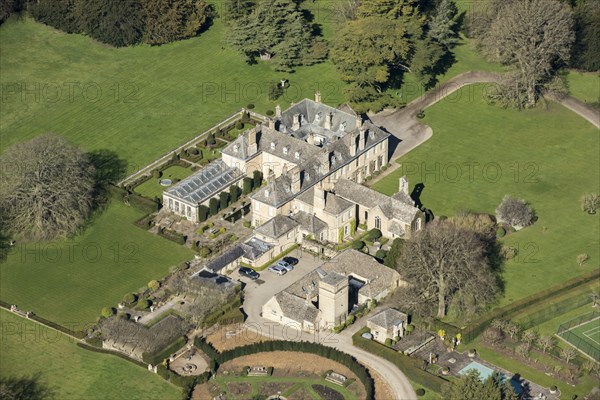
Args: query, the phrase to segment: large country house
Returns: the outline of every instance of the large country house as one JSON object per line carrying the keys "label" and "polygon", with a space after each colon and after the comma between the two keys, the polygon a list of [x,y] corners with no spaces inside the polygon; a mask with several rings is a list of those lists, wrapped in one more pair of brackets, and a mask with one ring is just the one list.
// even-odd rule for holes
{"label": "large country house", "polygon": [[377,228],[387,237],[407,237],[424,225],[425,217],[410,198],[406,179],[400,179],[398,194],[389,197],[362,185],[363,180],[388,164],[388,146],[389,134],[350,110],[343,111],[321,103],[319,92],[314,101],[305,99],[282,112],[277,105],[274,118],[265,118],[264,122],[245,132],[222,150],[222,158],[165,191],[163,195],[164,207],[193,221],[197,220],[197,208],[233,184],[240,184],[244,176],[251,176],[256,169],[262,171],[267,183],[253,194],[251,200],[252,223],[258,240],[273,246],[275,253],[309,236],[317,240],[339,243],[351,235],[359,224],[365,224],[368,229]]}

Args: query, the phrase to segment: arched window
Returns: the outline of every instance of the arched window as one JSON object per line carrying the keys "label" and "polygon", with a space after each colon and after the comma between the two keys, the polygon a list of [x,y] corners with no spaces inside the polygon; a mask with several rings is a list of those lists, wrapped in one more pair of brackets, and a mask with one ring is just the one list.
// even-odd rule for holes
{"label": "arched window", "polygon": [[375,219],[375,228],[377,229],[381,229],[381,220],[379,216],[376,216]]}

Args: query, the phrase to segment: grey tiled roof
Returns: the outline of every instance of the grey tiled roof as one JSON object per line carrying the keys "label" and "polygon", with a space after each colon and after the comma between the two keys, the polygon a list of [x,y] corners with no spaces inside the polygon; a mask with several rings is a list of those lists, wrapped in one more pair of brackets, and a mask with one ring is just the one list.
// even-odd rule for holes
{"label": "grey tiled roof", "polygon": [[408,315],[392,308],[387,308],[368,319],[368,321],[376,325],[385,329],[388,329],[407,321]]}
{"label": "grey tiled roof", "polygon": [[299,322],[308,321],[315,325],[320,313],[320,312],[312,303],[306,300],[306,298],[301,298],[283,291],[274,296],[280,306],[284,315],[287,317]]}
{"label": "grey tiled roof", "polygon": [[407,224],[413,223],[412,222],[419,211],[419,209],[412,204],[408,204],[396,198],[387,196],[374,190],[345,178],[341,178],[334,184],[334,190],[337,195],[367,208],[372,208],[379,206],[386,217],[390,219],[395,219]]}
{"label": "grey tiled roof", "polygon": [[220,158],[208,164],[207,166],[191,175],[165,191],[166,193],[179,200],[194,204],[202,203],[225,188],[242,178],[244,174],[241,170],[227,166]]}
{"label": "grey tiled roof", "polygon": [[[335,193],[329,192],[325,192],[325,206],[324,211],[331,213],[336,215],[354,206],[354,203],[334,194]],[[297,197],[297,199],[311,206],[314,206],[314,187],[310,188]]]}
{"label": "grey tiled roof", "polygon": [[248,259],[255,260],[275,246],[270,244],[256,238],[252,238],[246,242],[239,245],[244,252],[243,256]]}
{"label": "grey tiled roof", "polygon": [[228,250],[221,255],[216,258],[212,260],[206,265],[206,269],[210,270],[214,272],[218,272],[219,271],[242,256],[244,253],[243,249],[239,246],[235,246]]}
{"label": "grey tiled roof", "polygon": [[323,229],[327,228],[327,224],[323,221],[312,214],[302,211],[300,211],[290,216],[290,218],[297,222],[300,226],[300,228],[312,234],[316,234],[323,230]]}
{"label": "grey tiled roof", "polygon": [[299,226],[299,224],[288,216],[277,215],[255,229],[255,232],[259,233],[266,236],[270,238],[277,239],[291,230]]}
{"label": "grey tiled roof", "polygon": [[306,275],[283,290],[302,298],[306,298],[306,296],[314,297],[318,295],[318,283],[321,279],[325,279],[329,274],[334,273],[347,277],[354,276],[360,280],[367,281],[365,285],[360,288],[358,291],[368,297],[374,297],[386,290],[396,280],[400,279],[400,275],[395,271],[379,263],[372,257],[361,252],[349,248],[330,261],[324,263],[321,267]]}

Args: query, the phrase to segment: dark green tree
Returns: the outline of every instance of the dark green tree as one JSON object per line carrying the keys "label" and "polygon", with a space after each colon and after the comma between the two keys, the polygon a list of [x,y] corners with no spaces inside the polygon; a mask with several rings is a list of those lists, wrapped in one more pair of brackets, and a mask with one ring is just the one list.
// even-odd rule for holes
{"label": "dark green tree", "polygon": [[249,15],[254,9],[256,3],[254,1],[246,0],[226,0],[221,4],[223,4],[222,13],[222,18],[228,23],[234,23]]}
{"label": "dark green tree", "polygon": [[457,43],[458,39],[458,10],[454,1],[452,0],[441,0],[427,24],[428,28],[427,37],[433,41],[435,41],[446,49],[449,49]]}
{"label": "dark green tree", "polygon": [[229,193],[231,201],[231,203],[235,203],[238,199],[239,197],[239,188],[238,186],[234,184],[235,185],[231,185],[229,189]]}
{"label": "dark green tree", "polygon": [[209,212],[209,208],[207,206],[203,205],[199,205],[198,210],[198,216],[199,222],[203,222],[207,220]]}
{"label": "dark green tree", "polygon": [[384,259],[384,263],[387,267],[395,269],[397,261],[400,257],[404,243],[403,239],[399,238],[394,239],[386,256]]}
{"label": "dark green tree", "polygon": [[141,42],[145,21],[142,6],[140,0],[87,0],[85,1],[77,1],[75,9],[75,14],[82,31],[98,41],[109,44],[116,47],[123,47]]}
{"label": "dark green tree", "polygon": [[229,195],[228,193],[224,191],[219,194],[220,209],[223,210],[227,208],[229,204]]}
{"label": "dark green tree", "polygon": [[253,189],[255,189],[261,186],[263,177],[262,171],[256,170],[253,173]]}
{"label": "dark green tree", "polygon": [[76,15],[76,5],[81,0],[39,0],[34,2],[30,2],[27,9],[31,16],[37,21],[68,33],[77,33],[81,32],[81,27]]}
{"label": "dark green tree", "polygon": [[203,25],[206,23],[211,11],[204,0],[142,0],[142,4],[145,17],[145,21],[143,37],[143,42],[153,45],[158,45],[195,36]]}
{"label": "dark green tree", "polygon": [[578,0],[574,8],[575,32],[576,38],[572,50],[572,59],[570,64],[573,68],[591,71],[598,71],[600,68],[600,30],[600,2],[595,0]]}
{"label": "dark green tree", "polygon": [[243,185],[242,192],[245,196],[246,195],[252,192],[253,180],[249,177],[245,177],[243,180]]}
{"label": "dark green tree", "polygon": [[422,84],[424,88],[430,88],[435,84],[437,72],[437,65],[447,52],[442,45],[428,38],[424,39],[416,42],[411,63],[411,70],[418,82]]}
{"label": "dark green tree", "polygon": [[209,202],[209,210],[210,216],[213,216],[217,214],[219,210],[219,200],[216,198],[211,198]]}

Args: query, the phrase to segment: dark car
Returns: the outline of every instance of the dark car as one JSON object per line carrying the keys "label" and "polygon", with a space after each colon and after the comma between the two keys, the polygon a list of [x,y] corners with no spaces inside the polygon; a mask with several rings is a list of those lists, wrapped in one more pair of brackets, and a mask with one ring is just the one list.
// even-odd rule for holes
{"label": "dark car", "polygon": [[260,276],[261,275],[252,269],[247,267],[240,267],[238,271],[240,275],[245,276],[249,278],[254,280],[259,278]]}
{"label": "dark car", "polygon": [[284,261],[288,264],[295,266],[300,261],[296,258],[292,257],[284,257],[283,260]]}

